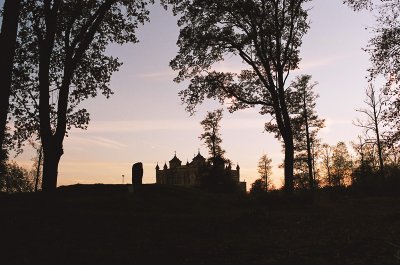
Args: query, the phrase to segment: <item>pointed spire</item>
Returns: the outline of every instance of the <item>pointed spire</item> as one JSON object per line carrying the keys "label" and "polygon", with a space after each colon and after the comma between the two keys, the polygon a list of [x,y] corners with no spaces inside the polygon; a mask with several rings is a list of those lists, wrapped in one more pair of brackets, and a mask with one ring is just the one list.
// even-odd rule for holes
{"label": "pointed spire", "polygon": [[238,163],[237,162],[237,166],[236,169],[239,170],[240,170],[240,167]]}
{"label": "pointed spire", "polygon": [[158,170],[160,169],[158,163],[158,161],[155,169]]}

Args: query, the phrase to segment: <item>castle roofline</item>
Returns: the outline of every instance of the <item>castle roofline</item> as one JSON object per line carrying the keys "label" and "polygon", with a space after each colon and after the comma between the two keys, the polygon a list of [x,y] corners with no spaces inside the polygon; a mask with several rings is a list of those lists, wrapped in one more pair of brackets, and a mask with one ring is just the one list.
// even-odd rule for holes
{"label": "castle roofline", "polygon": [[182,161],[181,160],[177,158],[176,153],[175,151],[174,157],[169,161],[170,163],[173,162],[171,163],[177,162],[181,163]]}
{"label": "castle roofline", "polygon": [[200,151],[198,151],[198,153],[193,159],[193,161],[201,159],[201,160],[205,160],[205,159],[200,153]]}

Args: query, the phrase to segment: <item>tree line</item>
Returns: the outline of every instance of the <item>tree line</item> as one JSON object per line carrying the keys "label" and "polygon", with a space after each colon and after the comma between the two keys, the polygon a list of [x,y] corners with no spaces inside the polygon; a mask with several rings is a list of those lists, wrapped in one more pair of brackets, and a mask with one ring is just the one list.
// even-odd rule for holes
{"label": "tree line", "polygon": [[[293,78],[291,72],[299,67],[302,39],[310,27],[307,4],[312,0],[238,0],[234,1],[188,0],[164,0],[160,2],[165,8],[170,7],[178,18],[179,35],[177,56],[170,61],[170,67],[178,72],[175,82],[189,81],[188,87],[179,94],[188,112],[193,113],[198,105],[211,98],[222,102],[230,101],[229,111],[233,112],[241,109],[259,107],[260,114],[266,116],[265,130],[274,134],[282,144],[284,156],[284,190],[289,196],[301,182],[312,191],[317,187],[316,153],[318,149],[317,131],[324,126],[324,120],[318,117],[315,110],[317,96],[313,90],[316,84],[312,82],[310,74]],[[3,53],[0,98],[0,138],[2,150],[21,149],[28,139],[40,140],[43,150],[43,191],[54,191],[57,185],[58,166],[63,152],[63,141],[69,129],[75,127],[85,129],[90,121],[89,113],[79,105],[84,100],[95,97],[100,93],[107,97],[113,94],[109,84],[112,73],[117,72],[122,63],[118,59],[105,54],[106,46],[111,43],[138,42],[135,32],[139,26],[149,20],[149,5],[154,3],[150,0],[44,0],[38,1],[16,0],[5,0],[3,10],[3,20],[0,40]],[[378,25],[366,49],[370,56],[372,65],[370,71],[371,81],[382,74],[388,81],[382,92],[388,99],[378,116],[369,115],[378,109],[369,109],[361,112],[376,120],[358,124],[366,129],[366,136],[362,141],[362,163],[365,167],[366,150],[376,147],[381,181],[386,182],[384,151],[398,148],[399,128],[398,43],[397,38],[398,20],[397,15],[400,7],[396,1],[347,0],[343,2],[356,10],[379,10]],[[216,71],[214,65],[230,56],[241,58],[244,67],[239,73]],[[329,169],[329,181],[333,183],[343,182]],[[381,120],[388,129],[385,136],[381,136]],[[305,181],[298,179],[299,171],[308,176]],[[1,151],[1,161],[6,160],[7,151]],[[338,145],[334,149],[340,150],[344,147]]]}

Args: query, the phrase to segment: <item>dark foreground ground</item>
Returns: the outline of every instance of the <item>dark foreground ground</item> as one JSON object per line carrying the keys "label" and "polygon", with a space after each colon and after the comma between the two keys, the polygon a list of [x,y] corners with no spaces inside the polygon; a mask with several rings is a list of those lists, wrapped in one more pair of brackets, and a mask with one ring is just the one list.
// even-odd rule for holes
{"label": "dark foreground ground", "polygon": [[360,198],[320,194],[314,204],[301,197],[287,201],[277,196],[258,200],[247,197],[209,194],[194,190],[145,185],[140,194],[129,194],[125,185],[93,185],[89,186],[72,186],[61,189],[51,198],[38,194],[0,195],[0,264],[155,264],[375,264],[400,264],[400,234],[400,198]]}

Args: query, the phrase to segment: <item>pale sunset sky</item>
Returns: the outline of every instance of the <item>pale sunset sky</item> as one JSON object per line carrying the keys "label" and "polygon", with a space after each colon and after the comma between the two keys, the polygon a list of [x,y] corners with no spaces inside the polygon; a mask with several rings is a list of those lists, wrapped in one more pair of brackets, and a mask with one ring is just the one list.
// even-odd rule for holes
{"label": "pale sunset sky", "polygon": [[[118,57],[124,63],[119,72],[112,76],[111,86],[115,94],[109,99],[99,96],[85,104],[91,115],[91,121],[87,131],[72,129],[64,142],[64,152],[59,167],[58,186],[79,183],[122,183],[122,175],[125,175],[125,183],[131,181],[131,165],[136,162],[144,162],[144,183],[155,183],[155,167],[158,162],[161,167],[176,154],[185,163],[191,160],[199,148],[202,155],[207,156],[207,150],[198,138],[202,132],[200,122],[207,112],[220,107],[216,102],[208,101],[199,108],[195,116],[190,116],[181,104],[177,93],[188,84],[176,84],[172,80],[176,74],[169,67],[169,61],[176,55],[177,49],[176,42],[179,30],[176,24],[176,18],[156,4],[151,9],[151,22],[141,26],[137,33],[140,43],[124,45],[111,45],[107,52]],[[326,119],[326,126],[319,135],[323,142],[333,145],[340,141],[345,141],[350,149],[349,141],[355,140],[360,130],[351,123],[359,114],[354,110],[363,106],[364,90],[367,85],[368,54],[362,51],[371,35],[370,30],[365,29],[374,25],[374,17],[368,12],[356,13],[346,6],[342,4],[342,0],[314,0],[308,5],[311,9],[309,13],[311,28],[302,41],[300,69],[292,72],[290,79],[300,74],[310,74],[319,83],[315,88],[320,97],[317,102],[317,112],[321,118]],[[282,184],[283,172],[278,167],[282,162],[283,157],[280,143],[270,134],[263,132],[264,123],[271,117],[260,115],[254,108],[231,114],[225,110],[221,124],[222,146],[226,151],[226,156],[241,167],[241,180],[246,180],[248,188],[258,178],[257,165],[260,156],[265,153],[272,158],[274,170],[274,182],[277,187]],[[14,159],[21,165],[31,168],[33,153],[27,148],[26,152]],[[238,62],[226,62],[218,65],[219,69],[237,71],[243,66]]]}

